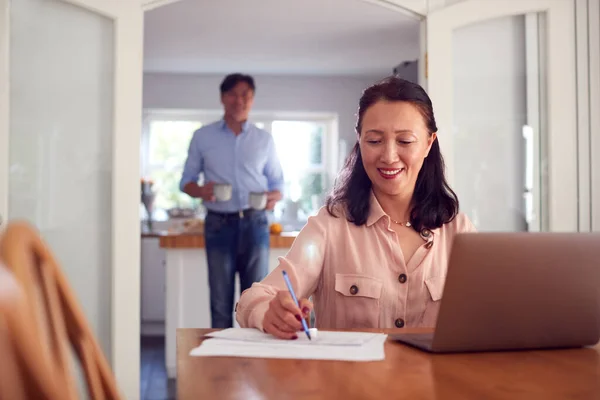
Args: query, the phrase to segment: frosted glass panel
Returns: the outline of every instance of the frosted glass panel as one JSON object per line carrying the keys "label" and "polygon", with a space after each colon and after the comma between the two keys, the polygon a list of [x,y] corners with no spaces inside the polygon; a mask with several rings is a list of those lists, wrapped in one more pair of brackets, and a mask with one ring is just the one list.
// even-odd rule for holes
{"label": "frosted glass panel", "polygon": [[453,140],[455,167],[455,178],[454,187],[459,197],[461,210],[469,216],[480,231],[520,231],[537,230],[539,209],[540,162],[539,151],[540,145],[539,114],[535,101],[528,101],[539,98],[539,93],[533,93],[531,89],[538,86],[530,84],[538,79],[538,73],[529,73],[535,60],[527,56],[526,16],[515,16],[496,19],[458,29],[453,35],[454,57],[454,125]]}
{"label": "frosted glass panel", "polygon": [[25,219],[36,225],[57,256],[105,353],[109,358],[110,334],[112,196],[111,192],[112,172],[113,42],[113,24],[111,20],[58,0],[19,0],[11,2],[11,78],[9,208],[9,219]]}

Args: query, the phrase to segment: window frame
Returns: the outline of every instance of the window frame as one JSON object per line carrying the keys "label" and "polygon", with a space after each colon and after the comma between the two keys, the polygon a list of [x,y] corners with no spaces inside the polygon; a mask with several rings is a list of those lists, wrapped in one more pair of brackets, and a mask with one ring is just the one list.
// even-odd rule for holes
{"label": "window frame", "polygon": [[[322,144],[322,167],[313,166],[303,170],[308,173],[323,173],[325,187],[332,187],[339,169],[340,146],[339,141],[338,114],[326,112],[284,111],[276,111],[258,110],[251,113],[249,121],[256,124],[260,123],[264,124],[264,128],[267,132],[272,133],[272,122],[277,121],[297,121],[319,123],[324,125],[324,132]],[[167,109],[147,108],[143,110],[140,159],[140,172],[142,177],[147,177],[153,168],[149,161],[150,153],[150,126],[153,121],[192,121],[201,122],[203,126],[222,119],[224,111],[220,110]]]}

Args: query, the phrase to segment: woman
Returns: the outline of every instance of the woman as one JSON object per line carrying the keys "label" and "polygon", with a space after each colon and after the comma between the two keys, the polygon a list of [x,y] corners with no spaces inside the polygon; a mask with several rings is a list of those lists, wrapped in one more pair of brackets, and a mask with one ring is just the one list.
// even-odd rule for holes
{"label": "woman", "polygon": [[[366,89],[360,99],[356,129],[358,140],[339,177],[326,205],[315,217],[311,217],[296,239],[288,254],[281,258],[278,268],[260,283],[256,283],[242,294],[237,309],[237,319],[242,327],[255,327],[280,338],[294,339],[302,328],[301,319],[308,316],[313,307],[308,297],[313,296],[317,327],[323,329],[429,327],[434,326],[444,285],[452,239],[457,233],[474,231],[474,227],[465,215],[458,212],[458,198],[445,180],[443,160],[436,136],[437,129],[430,99],[419,85],[392,76]],[[301,304],[296,306],[286,288],[281,271],[286,270]]]}

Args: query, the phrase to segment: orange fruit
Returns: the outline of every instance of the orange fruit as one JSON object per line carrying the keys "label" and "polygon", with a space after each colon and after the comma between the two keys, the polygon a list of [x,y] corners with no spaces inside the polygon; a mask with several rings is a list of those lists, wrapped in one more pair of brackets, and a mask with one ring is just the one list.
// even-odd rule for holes
{"label": "orange fruit", "polygon": [[270,226],[270,233],[273,234],[278,234],[282,233],[283,229],[282,225],[279,223],[272,223]]}

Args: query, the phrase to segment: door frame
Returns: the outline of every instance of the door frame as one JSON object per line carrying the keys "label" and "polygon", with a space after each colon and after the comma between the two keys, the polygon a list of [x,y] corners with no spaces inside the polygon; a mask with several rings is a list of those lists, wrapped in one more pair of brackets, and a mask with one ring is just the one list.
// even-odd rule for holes
{"label": "door frame", "polygon": [[111,352],[110,357],[114,375],[125,398],[137,399],[140,395],[140,303],[141,299],[140,278],[140,229],[139,212],[140,146],[142,121],[143,43],[143,12],[139,1],[101,0],[61,0],[104,16],[113,20],[114,28],[114,69],[113,126],[112,233],[111,238],[112,258],[111,329]]}
{"label": "door frame", "polygon": [[[111,355],[112,367],[122,392],[127,399],[139,399],[140,368],[139,363],[140,297],[140,226],[138,214],[139,200],[139,161],[140,137],[142,128],[143,24],[143,12],[181,0],[61,0],[100,14],[113,20],[115,29],[115,57],[113,155],[113,215],[112,234]],[[381,5],[400,12],[404,12],[422,21],[422,49],[427,48],[427,56],[419,68],[423,86],[427,88],[436,106],[436,113],[442,130],[451,125],[452,110],[445,105],[451,93],[443,80],[451,84],[452,72],[447,65],[439,65],[440,60],[449,59],[446,50],[439,47],[436,32],[442,26],[447,32],[455,27],[503,16],[534,12],[548,12],[553,28],[549,38],[549,77],[553,82],[567,71],[573,71],[572,83],[570,77],[562,83],[549,85],[550,134],[566,129],[576,133],[576,121],[571,109],[563,122],[556,123],[557,117],[566,113],[560,108],[565,102],[559,102],[552,96],[564,89],[575,106],[575,86],[574,63],[575,55],[561,59],[562,54],[574,53],[570,25],[557,14],[571,6],[549,0],[500,1],[496,7],[489,7],[489,1],[468,0],[443,8],[432,7],[432,3],[443,7],[443,0],[362,0]],[[8,213],[9,123],[9,89],[10,0],[0,0],[0,215],[6,218]],[[573,230],[573,221],[577,221],[577,194],[576,163],[569,162],[565,171],[550,176],[550,229],[555,230]],[[550,144],[550,159],[556,159],[565,147],[555,136]],[[577,149],[573,138],[569,137],[567,149],[577,155]],[[450,15],[457,19],[455,23],[449,23]],[[447,140],[442,140],[444,150],[448,146]],[[561,215],[563,206],[567,215]],[[571,24],[575,17],[570,13]]]}
{"label": "door frame", "polygon": [[438,138],[447,163],[447,173],[450,183],[454,181],[453,124],[453,57],[452,34],[455,29],[497,18],[534,13],[546,13],[546,52],[547,126],[544,133],[547,141],[547,196],[542,195],[547,220],[547,229],[551,231],[578,231],[578,185],[577,108],[574,19],[574,3],[569,1],[533,0],[507,1],[503,0],[465,0],[431,12],[427,15],[428,92],[433,102],[440,131]]}
{"label": "door frame", "polygon": [[[140,1],[104,0],[59,0],[82,8],[111,20],[114,28],[114,69],[112,177],[112,193],[111,270],[112,274],[111,297],[111,346],[108,356],[120,390],[125,399],[138,399],[140,395],[140,276],[139,167],[139,153],[141,132],[143,59],[142,55],[143,37],[143,13]],[[9,86],[10,82],[10,0],[0,0],[0,212],[6,219],[8,214],[10,106]]]}
{"label": "door frame", "polygon": [[9,184],[8,180],[9,172],[9,143],[10,113],[9,104],[10,100],[9,83],[9,70],[10,62],[9,58],[10,32],[10,0],[0,0],[0,225],[0,231],[4,225],[4,221],[8,218],[8,194]]}
{"label": "door frame", "polygon": [[592,231],[600,232],[600,113],[597,112],[600,110],[600,0],[588,0],[584,15],[587,16],[587,34],[583,37],[587,39],[588,49],[587,60],[589,67],[589,81],[579,88],[585,92],[589,99],[588,102],[589,107],[588,111],[589,131],[587,135],[589,143],[589,175],[586,177],[590,183],[591,187],[589,191],[590,197],[590,227]]}

